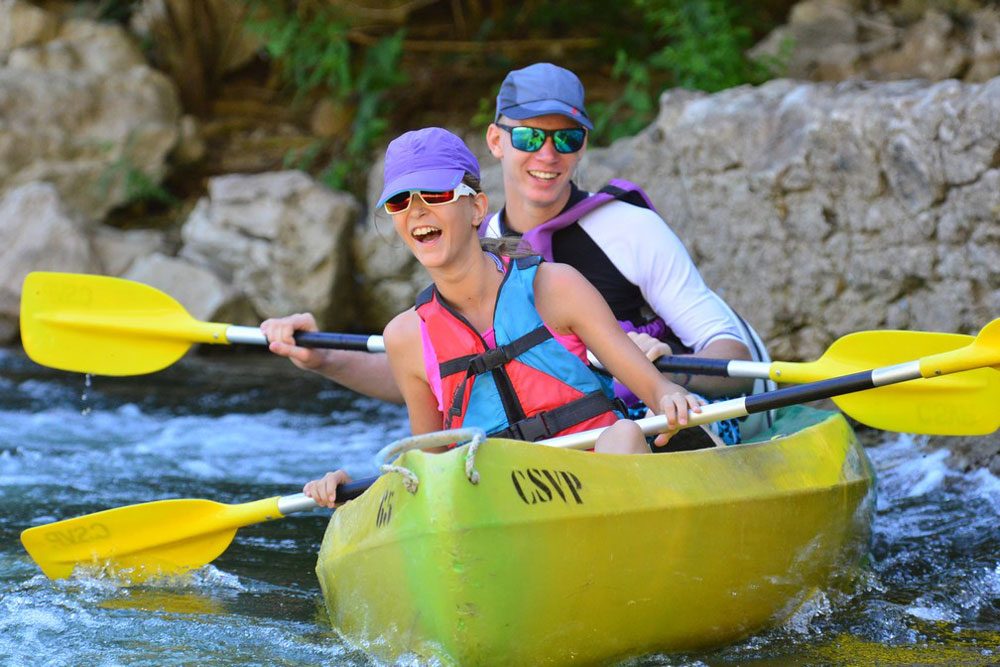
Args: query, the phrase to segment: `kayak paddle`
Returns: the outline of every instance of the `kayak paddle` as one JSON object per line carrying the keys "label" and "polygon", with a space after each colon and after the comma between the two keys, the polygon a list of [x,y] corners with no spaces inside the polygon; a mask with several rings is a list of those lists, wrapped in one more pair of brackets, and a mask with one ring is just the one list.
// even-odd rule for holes
{"label": "kayak paddle", "polygon": [[[21,336],[26,353],[37,363],[62,370],[116,376],[151,373],[173,364],[195,343],[267,345],[267,340],[258,328],[197,321],[171,296],[150,286],[119,278],[72,273],[32,272],[25,278],[21,306]],[[978,430],[960,430],[963,423],[975,429],[981,414],[1000,404],[1000,373],[992,369],[978,369],[931,381],[921,379],[864,393],[834,397],[839,408],[858,421],[885,430],[932,434],[976,434]],[[971,336],[943,333],[900,331],[868,331],[849,334],[835,341],[818,360],[803,363],[785,362],[758,362],[670,356],[656,361],[660,370],[734,377],[769,378],[782,383],[811,382],[961,348],[974,340]],[[294,338],[300,346],[378,352],[384,352],[382,336],[299,331]]]}
{"label": "kayak paddle", "polygon": [[[77,565],[91,565],[135,584],[153,576],[177,574],[209,563],[224,552],[240,527],[281,518],[290,514],[314,509],[319,506],[303,493],[232,505],[201,499],[173,499],[150,502],[108,510],[26,529],[20,534],[24,547],[46,576],[53,579],[69,577]],[[378,477],[371,477],[341,485],[337,491],[338,502],[359,497]]]}
{"label": "kayak paddle", "polygon": [[[314,508],[316,503],[301,494],[231,506],[200,499],[163,500],[114,509],[24,530],[21,537],[26,550],[49,578],[69,577],[76,565],[94,565],[134,582],[156,575],[177,574],[204,565],[220,555],[230,543],[239,527],[282,517],[287,514]],[[839,395],[921,378],[934,378],[989,366],[1000,367],[1000,318],[983,328],[970,344],[953,351],[923,357],[909,362],[704,406],[701,413],[689,413],[688,427]],[[568,448],[590,448],[604,429],[595,429],[542,441],[538,444]],[[1000,426],[1000,412],[993,403],[978,422],[981,433],[993,432]],[[374,482],[374,477],[342,486],[337,496],[346,499],[358,496]],[[650,435],[666,429],[666,417],[656,415],[636,422]]]}
{"label": "kayak paddle", "polygon": [[[50,272],[32,272],[27,275],[23,285],[20,314],[21,339],[26,353],[36,363],[61,370],[112,376],[138,375],[158,371],[176,362],[194,343],[267,345],[267,340],[259,328],[197,321],[172,297],[144,283],[105,276]],[[296,338],[305,346],[384,351],[379,336],[376,347],[363,347],[358,340],[367,337],[335,334],[316,335],[302,331]]]}
{"label": "kayak paddle", "polygon": [[[995,401],[961,415],[934,411],[928,404],[934,402],[933,387],[940,386],[940,394],[952,391],[947,385],[938,385],[946,376],[978,369],[994,372],[1000,371],[1000,317],[984,327],[971,343],[960,348],[889,366],[720,402],[701,407],[701,413],[689,413],[689,427],[766,411],[855,392],[860,392],[920,378],[929,379],[925,386],[929,400],[923,404],[913,400],[908,417],[902,404],[896,408],[901,418],[918,420],[934,428],[941,434],[989,434],[1000,428],[1000,402]],[[603,429],[562,436],[545,441],[546,445],[568,448],[586,448],[591,446]],[[664,431],[667,425],[666,417],[661,415],[636,421],[648,436]]]}

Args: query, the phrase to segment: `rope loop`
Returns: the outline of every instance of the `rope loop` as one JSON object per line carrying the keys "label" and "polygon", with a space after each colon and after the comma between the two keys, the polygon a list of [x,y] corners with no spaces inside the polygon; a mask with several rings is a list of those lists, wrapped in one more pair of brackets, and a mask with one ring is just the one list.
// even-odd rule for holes
{"label": "rope loop", "polygon": [[465,458],[465,474],[470,483],[477,485],[480,480],[480,475],[475,469],[475,456],[481,444],[486,440],[486,434],[480,431],[471,439]]}
{"label": "rope loop", "polygon": [[415,473],[405,467],[392,465],[381,465],[380,470],[383,474],[394,473],[401,475],[403,479],[403,484],[405,489],[412,494],[416,493],[419,487],[419,480]]}
{"label": "rope loop", "polygon": [[445,446],[455,444],[459,446],[466,443],[470,444],[465,456],[465,475],[471,484],[479,484],[480,476],[475,467],[475,456],[480,446],[487,438],[485,432],[478,428],[460,428],[406,437],[393,442],[380,450],[376,456],[376,463],[383,473],[395,473],[403,476],[405,488],[411,493],[416,493],[419,483],[417,476],[409,469],[388,463],[407,451]]}
{"label": "rope loop", "polygon": [[416,449],[425,449],[455,444],[459,446],[477,439],[484,440],[486,436],[483,430],[478,428],[462,428],[439,431],[411,436],[397,440],[383,448],[376,454],[376,465],[381,466],[386,464],[405,452]]}

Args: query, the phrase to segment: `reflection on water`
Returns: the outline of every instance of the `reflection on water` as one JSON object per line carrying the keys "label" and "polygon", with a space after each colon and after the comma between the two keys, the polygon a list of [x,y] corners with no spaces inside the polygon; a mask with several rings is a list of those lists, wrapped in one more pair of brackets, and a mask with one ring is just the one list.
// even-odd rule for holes
{"label": "reflection on water", "polygon": [[[104,509],[166,498],[190,497],[234,504],[298,491],[304,481],[335,467],[345,467],[356,476],[375,474],[372,456],[381,446],[406,434],[404,410],[359,397],[265,355],[226,353],[185,360],[164,372],[139,378],[92,378],[39,368],[14,351],[0,350],[0,545],[0,665],[36,663],[105,665],[130,664],[268,665],[371,664],[366,655],[345,645],[325,622],[315,575],[315,556],[329,512],[300,515],[240,529],[230,547],[212,564],[181,579],[129,587],[97,577],[48,581],[19,546],[18,534],[25,528]],[[966,475],[947,468],[945,452],[924,452],[920,442],[904,436],[888,436],[868,451],[879,473],[878,508],[870,569],[849,591],[827,590],[806,603],[784,626],[715,652],[684,656],[650,656],[634,662],[642,665],[995,664],[1000,660],[1000,480],[984,471]]]}

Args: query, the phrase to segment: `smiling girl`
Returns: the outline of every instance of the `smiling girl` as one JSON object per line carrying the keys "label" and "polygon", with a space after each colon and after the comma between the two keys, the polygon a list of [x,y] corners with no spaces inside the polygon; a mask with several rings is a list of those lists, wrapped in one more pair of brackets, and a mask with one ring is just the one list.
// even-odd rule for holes
{"label": "smiling girl", "polygon": [[[574,268],[505,248],[499,241],[482,246],[477,231],[488,211],[487,197],[480,191],[478,162],[460,138],[440,127],[408,132],[389,144],[384,167],[385,184],[377,205],[390,214],[397,234],[432,277],[433,284],[419,296],[415,306],[395,317],[385,328],[384,339],[392,372],[405,400],[413,434],[421,434],[447,428],[478,427],[490,435],[531,441],[607,426],[595,443],[595,451],[607,453],[648,453],[650,449],[637,423],[623,419],[606,374],[599,373],[586,361],[588,348],[605,368],[658,413],[666,415],[672,428],[687,423],[688,409],[700,411],[700,399],[665,379],[621,330],[602,296]],[[348,479],[341,470],[307,484],[304,491],[322,505],[333,506],[336,486]],[[665,444],[671,432],[658,435],[657,445]]]}

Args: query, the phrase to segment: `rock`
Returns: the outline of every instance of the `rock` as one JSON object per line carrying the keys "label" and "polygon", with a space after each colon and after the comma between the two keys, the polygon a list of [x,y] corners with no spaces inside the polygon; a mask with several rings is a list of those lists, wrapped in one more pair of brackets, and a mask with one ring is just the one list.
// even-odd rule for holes
{"label": "rock", "polygon": [[182,228],[183,246],[180,257],[209,268],[244,293],[261,319],[308,310],[316,314],[321,325],[344,327],[350,323],[353,285],[349,237],[358,212],[358,204],[349,194],[330,191],[302,172],[287,171],[254,175],[233,175],[212,179],[209,184],[209,196],[200,201]]}
{"label": "rock", "polygon": [[155,195],[157,185],[166,172],[166,158],[177,141],[180,109],[176,91],[168,79],[145,64],[138,48],[120,27],[76,20],[62,24],[54,38],[44,42],[40,37],[12,50],[5,67],[0,67],[0,194],[29,182],[46,181],[55,186],[66,205],[85,220],[96,222],[122,203]]}
{"label": "rock", "polygon": [[11,191],[0,199],[0,238],[4,239],[0,247],[0,343],[11,343],[17,336],[22,283],[26,275],[32,271],[95,272],[98,266],[89,243],[78,222],[69,215],[55,188],[51,185],[38,183],[26,185]]}
{"label": "rock", "polygon": [[91,238],[94,250],[105,275],[123,276],[137,259],[162,252],[165,246],[165,234],[157,230],[121,230],[105,226],[96,229]]}
{"label": "rock", "polygon": [[994,475],[1000,477],[1000,431],[987,435],[955,437],[931,437],[928,444],[928,448],[947,448],[951,453],[949,464],[958,469],[969,472],[979,469],[985,469]]}
{"label": "rock", "polygon": [[874,3],[873,7],[886,6],[884,10],[858,8],[858,3],[845,0],[806,0],[795,5],[791,11],[788,24],[775,29],[750,51],[751,57],[780,61],[785,76],[816,81],[840,81],[846,79],[890,80],[924,78],[936,81],[957,77],[969,82],[984,82],[1000,74],[1000,11],[990,6],[976,9],[973,3],[961,3],[944,11],[931,3]]}
{"label": "rock", "polygon": [[135,261],[122,277],[149,285],[165,292],[178,301],[195,319],[228,322],[242,321],[248,323],[253,320],[252,312],[241,292],[206,268],[180,258],[168,257],[158,252]]}
{"label": "rock", "polygon": [[45,42],[55,37],[58,29],[58,20],[54,15],[23,0],[0,0],[0,65],[4,64],[12,51],[23,47]]}
{"label": "rock", "polygon": [[179,128],[179,138],[171,156],[172,162],[178,166],[189,166],[201,161],[207,153],[207,149],[198,119],[187,113],[181,118]]}
{"label": "rock", "polygon": [[589,153],[586,173],[611,174],[641,183],[688,248],[708,283],[759,329],[775,358],[807,359],[816,357],[836,338],[851,331],[892,327],[975,333],[1000,312],[1000,268],[1000,175],[994,157],[999,151],[1000,78],[983,84],[909,82],[805,84],[785,80],[709,94],[664,94],[658,120],[641,135]]}
{"label": "rock", "polygon": [[994,7],[986,7],[974,13],[973,25],[970,31],[970,65],[963,79],[972,82],[984,82],[1000,73],[1000,10]]}

